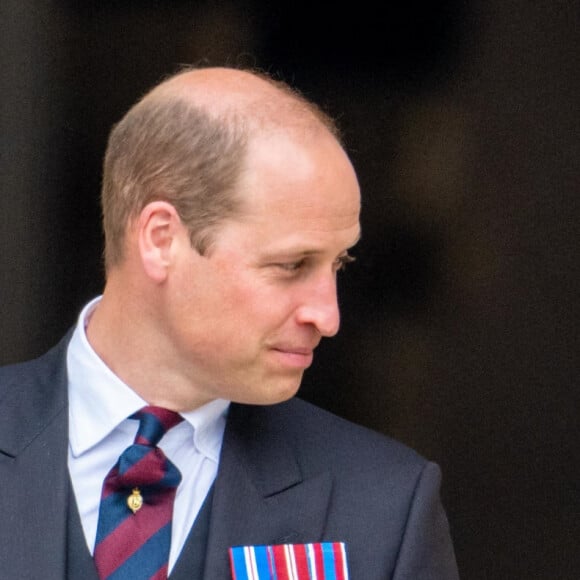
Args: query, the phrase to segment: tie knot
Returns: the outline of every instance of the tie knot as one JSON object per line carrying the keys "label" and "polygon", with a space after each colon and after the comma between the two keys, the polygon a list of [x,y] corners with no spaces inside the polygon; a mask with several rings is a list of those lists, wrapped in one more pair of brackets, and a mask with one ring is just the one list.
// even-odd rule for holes
{"label": "tie knot", "polygon": [[147,406],[136,412],[131,417],[140,421],[138,431],[134,443],[152,447],[156,446],[165,433],[170,429],[179,423],[184,419],[177,413],[164,408],[152,406]]}

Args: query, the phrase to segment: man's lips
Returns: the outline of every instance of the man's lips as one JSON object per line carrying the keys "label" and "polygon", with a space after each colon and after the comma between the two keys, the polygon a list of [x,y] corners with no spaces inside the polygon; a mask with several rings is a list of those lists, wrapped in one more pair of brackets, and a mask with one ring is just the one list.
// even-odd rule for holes
{"label": "man's lips", "polygon": [[293,367],[307,368],[313,362],[313,352],[315,347],[306,347],[291,345],[276,345],[270,349],[279,356],[278,357],[283,363]]}
{"label": "man's lips", "polygon": [[280,346],[276,346],[272,349],[282,352],[291,353],[301,355],[312,355],[314,348],[304,347]]}

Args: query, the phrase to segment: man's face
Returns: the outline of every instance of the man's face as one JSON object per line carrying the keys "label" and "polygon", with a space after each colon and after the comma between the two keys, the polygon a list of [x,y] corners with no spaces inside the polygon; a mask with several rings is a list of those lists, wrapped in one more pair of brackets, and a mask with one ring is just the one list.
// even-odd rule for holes
{"label": "man's face", "polygon": [[355,244],[359,236],[360,195],[356,176],[345,154],[330,136],[318,136],[310,141],[296,142],[282,136],[271,136],[251,145],[240,192],[245,202],[241,216],[223,224],[216,233],[215,242],[206,256],[200,256],[193,248],[183,248],[169,280],[169,299],[166,305],[165,330],[176,371],[186,375],[198,399],[224,398],[246,403],[269,404],[288,399],[297,392],[305,369],[312,363],[313,353],[321,338],[333,336],[338,331],[339,323],[336,289],[336,273],[348,259],[347,249]]}

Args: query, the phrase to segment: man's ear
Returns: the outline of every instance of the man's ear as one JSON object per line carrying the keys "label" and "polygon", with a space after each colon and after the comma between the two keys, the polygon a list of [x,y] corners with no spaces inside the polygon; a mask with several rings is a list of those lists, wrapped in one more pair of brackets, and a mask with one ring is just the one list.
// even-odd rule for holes
{"label": "man's ear", "polygon": [[146,205],[141,212],[135,224],[137,231],[139,252],[144,271],[153,280],[160,283],[166,279],[168,269],[172,261],[176,242],[176,237],[182,232],[184,227],[174,206],[164,201],[155,201]]}

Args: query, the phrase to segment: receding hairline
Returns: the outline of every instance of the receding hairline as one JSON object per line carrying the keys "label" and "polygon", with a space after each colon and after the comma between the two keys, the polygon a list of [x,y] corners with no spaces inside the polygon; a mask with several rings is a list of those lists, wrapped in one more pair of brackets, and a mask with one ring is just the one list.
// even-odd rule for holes
{"label": "receding hairline", "polygon": [[248,130],[273,130],[277,129],[310,131],[324,129],[331,133],[342,145],[340,132],[333,119],[315,103],[307,99],[295,88],[270,76],[263,71],[222,67],[207,67],[203,68],[186,68],[164,79],[141,99],[140,103],[177,100],[203,110],[210,116],[223,119],[233,116],[244,121]]}

